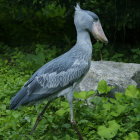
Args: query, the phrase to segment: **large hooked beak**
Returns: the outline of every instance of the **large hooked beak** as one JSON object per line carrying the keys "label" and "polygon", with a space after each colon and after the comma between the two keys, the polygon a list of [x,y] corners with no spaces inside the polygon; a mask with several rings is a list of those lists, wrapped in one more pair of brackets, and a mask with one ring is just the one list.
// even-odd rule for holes
{"label": "large hooked beak", "polygon": [[92,30],[93,35],[95,38],[96,39],[102,42],[107,44],[108,42],[108,40],[105,35],[101,25],[100,21],[97,21],[93,23]]}

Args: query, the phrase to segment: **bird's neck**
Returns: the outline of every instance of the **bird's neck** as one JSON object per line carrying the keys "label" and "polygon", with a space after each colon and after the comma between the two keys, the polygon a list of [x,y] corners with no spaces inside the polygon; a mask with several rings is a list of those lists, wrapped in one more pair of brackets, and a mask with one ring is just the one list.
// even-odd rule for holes
{"label": "bird's neck", "polygon": [[82,43],[87,44],[87,46],[91,47],[92,46],[90,37],[89,32],[88,32],[85,30],[77,30],[77,42],[75,43],[80,44],[84,44]]}
{"label": "bird's neck", "polygon": [[92,46],[90,36],[90,35],[86,30],[84,31],[77,31],[77,41],[74,47],[74,52],[76,49],[76,52],[80,55],[75,56],[76,58],[78,56],[78,58],[85,59],[86,61],[90,61],[92,56]]}

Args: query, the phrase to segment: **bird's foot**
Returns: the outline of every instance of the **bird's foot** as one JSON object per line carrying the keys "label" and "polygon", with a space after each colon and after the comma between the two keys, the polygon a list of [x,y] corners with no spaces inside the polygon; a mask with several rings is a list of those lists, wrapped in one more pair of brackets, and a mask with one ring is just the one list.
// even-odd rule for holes
{"label": "bird's foot", "polygon": [[79,140],[84,140],[83,137],[80,132],[78,128],[75,120],[72,120],[71,122],[76,132],[79,137]]}

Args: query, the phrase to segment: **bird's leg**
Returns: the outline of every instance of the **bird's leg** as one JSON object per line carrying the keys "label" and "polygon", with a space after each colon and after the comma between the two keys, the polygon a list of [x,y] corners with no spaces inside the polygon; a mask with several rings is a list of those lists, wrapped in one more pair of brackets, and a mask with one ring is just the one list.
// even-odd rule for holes
{"label": "bird's leg", "polygon": [[39,114],[33,128],[32,129],[30,133],[30,135],[32,135],[36,128],[39,122],[42,118],[42,117],[50,103],[49,100],[48,102],[41,113]]}
{"label": "bird's leg", "polygon": [[71,92],[66,95],[66,99],[67,98],[70,105],[70,110],[71,118],[71,122],[78,136],[79,136],[79,140],[83,140],[83,138],[78,128],[74,117],[73,110],[73,89]]}
{"label": "bird's leg", "polygon": [[83,138],[78,128],[74,117],[73,110],[73,104],[70,104],[70,108],[71,116],[71,122],[78,136],[79,136],[79,140],[83,140]]}

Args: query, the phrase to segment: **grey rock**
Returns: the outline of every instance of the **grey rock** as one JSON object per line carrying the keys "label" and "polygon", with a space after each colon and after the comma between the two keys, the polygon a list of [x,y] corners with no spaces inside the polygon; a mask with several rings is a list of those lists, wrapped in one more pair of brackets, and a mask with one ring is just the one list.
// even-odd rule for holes
{"label": "grey rock", "polygon": [[115,92],[121,92],[123,93],[128,86],[132,84],[136,86],[138,88],[140,88],[140,64],[128,63],[117,62],[107,61],[92,61],[91,64],[90,70],[81,82],[77,88],[78,91],[87,91],[92,90],[96,91],[97,87],[99,81],[103,79],[107,82],[108,85],[116,87],[111,91],[111,96],[115,94]]}

